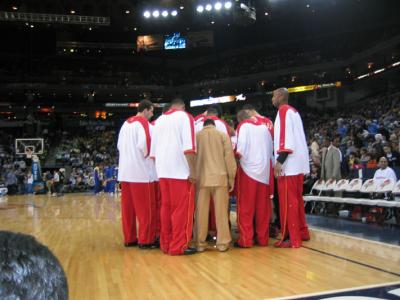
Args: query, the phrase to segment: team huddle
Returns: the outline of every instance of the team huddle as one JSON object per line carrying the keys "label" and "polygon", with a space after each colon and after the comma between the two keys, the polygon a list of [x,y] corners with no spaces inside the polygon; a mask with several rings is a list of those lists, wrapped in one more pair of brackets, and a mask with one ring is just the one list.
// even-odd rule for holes
{"label": "team huddle", "polygon": [[208,245],[206,241],[209,225],[209,210],[216,224],[216,249],[222,252],[228,250],[232,242],[229,218],[229,195],[234,194],[237,199],[237,222],[239,234],[234,246],[244,248],[252,247],[254,243],[260,246],[268,246],[269,228],[274,187],[278,190],[279,200],[279,217],[281,225],[281,238],[274,246],[284,248],[301,246],[302,241],[310,239],[305,217],[303,197],[303,176],[309,172],[308,150],[300,114],[288,104],[289,93],[284,87],[274,91],[272,103],[279,110],[274,125],[268,118],[261,116],[253,109],[242,109],[237,114],[238,124],[236,132],[218,117],[218,111],[211,107],[203,114],[195,118],[185,111],[185,103],[179,99],[173,100],[169,109],[153,122],[149,122],[153,115],[153,104],[147,100],[140,102],[137,115],[127,119],[121,128],[118,139],[119,161],[118,179],[121,183],[122,194],[121,200],[122,223],[125,247],[138,245],[142,249],[160,248],[164,253],[172,255],[192,254],[206,250]]}

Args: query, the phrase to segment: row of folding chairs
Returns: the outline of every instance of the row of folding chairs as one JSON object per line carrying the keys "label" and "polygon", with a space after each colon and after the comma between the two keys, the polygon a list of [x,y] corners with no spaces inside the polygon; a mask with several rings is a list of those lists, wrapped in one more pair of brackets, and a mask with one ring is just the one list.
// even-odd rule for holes
{"label": "row of folding chairs", "polygon": [[[350,195],[357,194],[369,194],[371,195],[375,193],[382,194],[390,193],[394,195],[400,195],[400,179],[397,183],[389,179],[379,182],[373,179],[368,179],[363,184],[362,179],[358,178],[350,181],[346,179],[338,180],[329,180],[325,182],[324,180],[318,180],[313,186],[311,190],[311,194],[304,196],[304,202],[326,202],[345,204],[375,206],[390,208],[400,208],[400,201],[389,201],[381,199],[360,198],[352,197],[342,197],[332,196],[337,192],[345,192]],[[326,196],[327,194],[333,195],[331,196]]]}
{"label": "row of folding chairs", "polygon": [[379,182],[373,179],[368,179],[363,183],[361,178],[357,178],[350,181],[346,179],[342,179],[337,181],[332,179],[325,181],[321,179],[316,182],[313,186],[311,190],[311,194],[316,191],[317,192],[330,192],[328,191],[338,192],[342,191],[349,192],[374,193],[385,193],[400,194],[400,179],[396,184],[392,179],[388,179]]}

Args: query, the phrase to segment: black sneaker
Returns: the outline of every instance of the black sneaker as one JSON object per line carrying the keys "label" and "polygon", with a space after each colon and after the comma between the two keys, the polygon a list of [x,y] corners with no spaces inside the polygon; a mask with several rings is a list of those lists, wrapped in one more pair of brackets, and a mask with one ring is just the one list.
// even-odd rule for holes
{"label": "black sneaker", "polygon": [[138,245],[138,242],[131,242],[129,243],[124,243],[124,246],[127,247],[134,247]]}
{"label": "black sneaker", "polygon": [[184,250],[183,255],[191,255],[197,253],[197,250],[194,248],[186,248],[188,249]]}
{"label": "black sneaker", "polygon": [[233,246],[236,248],[249,248],[247,247],[241,246],[238,242],[234,242]]}
{"label": "black sneaker", "polygon": [[139,249],[145,250],[148,249],[155,249],[159,247],[154,243],[150,243],[152,244],[139,244]]}

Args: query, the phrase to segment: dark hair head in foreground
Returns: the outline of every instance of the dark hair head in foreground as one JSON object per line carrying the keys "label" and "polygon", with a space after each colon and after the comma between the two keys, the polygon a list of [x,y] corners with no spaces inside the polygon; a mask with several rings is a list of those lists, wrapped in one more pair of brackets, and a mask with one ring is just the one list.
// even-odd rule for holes
{"label": "dark hair head in foreground", "polygon": [[206,126],[211,125],[215,126],[215,121],[212,119],[206,119],[204,122],[203,126]]}
{"label": "dark hair head in foreground", "polygon": [[68,288],[67,279],[61,265],[57,259],[47,247],[37,242],[33,236],[5,231],[0,231],[0,299],[14,300],[15,299],[33,299],[38,300],[57,299],[61,300],[68,299]]}

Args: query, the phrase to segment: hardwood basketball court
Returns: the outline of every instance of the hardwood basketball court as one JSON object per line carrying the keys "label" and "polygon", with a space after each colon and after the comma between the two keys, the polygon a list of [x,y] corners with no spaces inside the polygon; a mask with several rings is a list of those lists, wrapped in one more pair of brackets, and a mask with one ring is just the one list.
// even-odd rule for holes
{"label": "hardwood basketball court", "polygon": [[[120,198],[108,195],[68,194],[62,197],[50,197],[46,195],[29,195],[0,198],[0,229],[20,232],[33,235],[52,250],[61,262],[67,274],[71,299],[264,299],[322,292],[395,282],[400,283],[400,247],[312,229],[312,241],[304,243],[302,249],[277,249],[271,246],[274,240],[270,240],[270,247],[256,247],[252,249],[232,249],[224,254],[213,250],[190,256],[167,256],[159,250],[143,250],[123,247],[120,219]],[[235,217],[232,213],[231,218],[234,223]]]}

